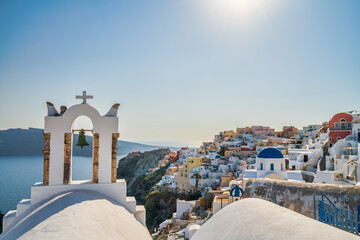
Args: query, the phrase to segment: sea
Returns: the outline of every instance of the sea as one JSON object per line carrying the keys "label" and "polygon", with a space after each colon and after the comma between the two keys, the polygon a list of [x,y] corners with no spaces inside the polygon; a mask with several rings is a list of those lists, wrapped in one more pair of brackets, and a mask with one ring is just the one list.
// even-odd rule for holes
{"label": "sea", "polygon": [[[30,199],[31,195],[31,186],[38,182],[42,182],[43,176],[43,156],[0,156],[0,210],[2,214],[6,213],[10,210],[16,210],[17,203],[18,203],[23,199]],[[72,161],[72,180],[84,180],[92,178],[92,158],[90,157],[73,156]],[[124,155],[119,155],[118,160],[124,157]]]}

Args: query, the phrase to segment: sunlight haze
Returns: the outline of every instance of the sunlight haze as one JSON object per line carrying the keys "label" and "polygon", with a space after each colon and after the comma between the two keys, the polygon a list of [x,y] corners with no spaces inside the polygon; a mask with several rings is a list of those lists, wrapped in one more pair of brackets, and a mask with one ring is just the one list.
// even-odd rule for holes
{"label": "sunlight haze", "polygon": [[266,0],[136,1],[89,1],[85,4],[81,1],[0,1],[0,129],[37,127],[43,128],[47,101],[51,102],[59,109],[61,105],[69,106],[82,102],[74,97],[85,90],[95,98],[87,102],[105,114],[114,103],[119,103],[120,139],[152,144],[179,146],[199,146],[202,142],[212,140],[217,132],[251,125],[262,125],[280,129],[285,125],[293,125],[300,129],[309,124],[320,124],[339,112],[359,109],[360,96],[358,92],[360,85],[360,28],[356,28],[360,23],[360,1],[308,0],[298,1]]}

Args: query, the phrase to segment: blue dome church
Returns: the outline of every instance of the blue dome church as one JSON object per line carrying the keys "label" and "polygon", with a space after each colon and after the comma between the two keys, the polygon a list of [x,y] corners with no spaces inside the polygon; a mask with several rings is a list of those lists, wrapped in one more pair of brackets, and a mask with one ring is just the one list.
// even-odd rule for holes
{"label": "blue dome church", "polygon": [[259,152],[256,159],[256,169],[250,169],[244,171],[244,179],[255,178],[266,178],[280,180],[290,180],[290,179],[298,181],[303,181],[302,176],[300,171],[286,171],[285,159],[281,151],[276,148],[272,147],[266,147]]}

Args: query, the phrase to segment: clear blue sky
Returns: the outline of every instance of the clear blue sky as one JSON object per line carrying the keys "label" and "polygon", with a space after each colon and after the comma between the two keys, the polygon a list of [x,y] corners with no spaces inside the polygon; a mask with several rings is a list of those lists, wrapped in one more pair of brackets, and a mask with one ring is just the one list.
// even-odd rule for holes
{"label": "clear blue sky", "polygon": [[92,1],[25,1],[1,0],[0,5],[0,129],[14,128],[43,127],[43,119],[46,114],[46,100],[58,106],[63,105],[70,106],[79,102],[74,96],[84,90],[94,95],[94,100],[88,101],[102,113],[106,113],[113,103],[120,102],[120,139],[149,143],[180,145],[198,145],[203,141],[210,140],[220,131],[247,125],[265,125],[279,129],[284,125],[294,125],[299,128],[308,124],[319,124],[338,112],[356,109],[360,110],[360,1],[322,0],[216,0]]}

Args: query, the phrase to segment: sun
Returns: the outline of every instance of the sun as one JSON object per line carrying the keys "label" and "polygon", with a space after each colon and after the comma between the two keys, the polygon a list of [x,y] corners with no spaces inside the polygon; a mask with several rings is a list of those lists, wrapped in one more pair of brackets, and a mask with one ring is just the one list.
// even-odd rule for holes
{"label": "sun", "polygon": [[249,24],[258,19],[260,19],[264,16],[265,12],[268,8],[273,2],[272,0],[210,0],[206,2],[207,6],[210,11],[211,15],[213,15],[217,20],[222,22],[226,22],[226,25],[238,25]]}
{"label": "sun", "polygon": [[263,1],[255,0],[222,0],[220,1],[216,1],[218,5],[219,8],[223,8],[228,11],[231,11],[235,13],[242,14],[247,14],[257,10],[257,9],[261,7],[262,4],[260,3]]}

